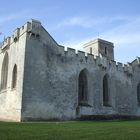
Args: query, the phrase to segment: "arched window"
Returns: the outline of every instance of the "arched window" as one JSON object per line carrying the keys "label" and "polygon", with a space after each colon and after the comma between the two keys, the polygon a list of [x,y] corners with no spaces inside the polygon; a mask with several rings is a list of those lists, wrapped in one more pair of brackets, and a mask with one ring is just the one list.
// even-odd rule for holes
{"label": "arched window", "polygon": [[103,105],[105,106],[109,106],[109,88],[108,85],[109,87],[108,82],[108,75],[106,74],[103,78]]}
{"label": "arched window", "polygon": [[140,82],[137,87],[137,99],[139,106],[140,104]]}
{"label": "arched window", "polygon": [[79,79],[78,83],[79,87],[78,94],[78,101],[79,105],[83,105],[87,103],[87,93],[88,95],[87,91],[88,93],[87,89],[88,91],[88,86],[87,79],[86,70],[82,70],[79,75]]}
{"label": "arched window", "polygon": [[16,63],[13,69],[12,78],[12,88],[16,88],[17,80],[17,66]]}
{"label": "arched window", "polygon": [[7,88],[8,72],[8,69],[9,57],[7,52],[6,51],[2,65],[1,76],[1,90],[3,90]]}

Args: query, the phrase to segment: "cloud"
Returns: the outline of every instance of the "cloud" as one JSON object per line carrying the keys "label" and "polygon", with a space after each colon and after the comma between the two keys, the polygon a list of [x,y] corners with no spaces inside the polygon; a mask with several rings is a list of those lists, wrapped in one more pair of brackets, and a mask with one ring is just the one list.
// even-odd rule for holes
{"label": "cloud", "polygon": [[8,36],[9,32],[8,34],[8,29],[10,29],[10,27],[12,31],[14,26],[14,24],[16,29],[16,24],[19,20],[19,22],[24,19],[24,20],[28,18],[30,16],[29,13],[30,11],[26,9],[26,10],[21,11],[17,13],[13,13],[5,15],[2,16],[1,14],[0,23],[0,42],[2,42],[5,37]]}
{"label": "cloud", "polygon": [[25,18],[27,14],[28,16],[27,12],[28,14],[29,10],[25,10],[17,13],[13,13],[9,15],[1,16],[0,21],[0,25],[2,25],[6,23],[7,22],[8,22],[12,20],[19,19],[24,17]]}
{"label": "cloud", "polygon": [[[85,18],[70,18],[68,23],[68,19],[67,22],[62,22],[65,24],[60,24],[58,25],[65,26],[77,26],[88,27],[93,28],[95,24],[96,25],[101,26],[98,24],[103,24],[108,22],[109,23],[119,21],[117,20],[125,21],[125,23],[122,23],[118,25],[116,25],[112,28],[107,30],[106,32],[106,30],[99,33],[101,38],[106,38],[114,41],[119,44],[133,43],[137,42],[138,44],[140,41],[140,17],[122,17],[116,16],[118,17],[109,18],[111,17],[104,17],[100,19],[96,19],[96,22],[93,23],[91,19],[90,23],[89,21],[88,24],[85,22],[84,21]],[[104,28],[107,26],[105,25],[101,27]],[[88,40],[88,38],[87,38],[83,40]],[[89,38],[90,41],[93,38]],[[82,40],[84,39],[79,39]],[[79,42],[78,40],[77,42]]]}
{"label": "cloud", "polygon": [[90,27],[90,23],[86,22],[84,22],[88,20],[88,17],[70,17],[72,18],[68,18],[63,21],[59,23],[58,22],[57,28],[62,28],[66,26],[77,26],[86,27]]}
{"label": "cloud", "polygon": [[134,20],[134,18],[130,20],[131,21],[125,23],[118,26],[116,26],[112,29],[106,32],[102,33],[102,36],[106,38],[109,38],[113,40],[118,43],[124,44],[127,43],[131,43],[140,42],[140,27],[139,29],[140,25],[139,27],[140,23],[140,17],[136,17]]}
{"label": "cloud", "polygon": [[115,17],[97,17],[81,16],[77,16],[73,17],[70,17],[65,19],[61,22],[56,25],[56,29],[65,28],[63,27],[77,26],[85,28],[93,28],[97,26],[100,26],[105,24],[107,24],[105,25],[110,24],[114,22],[124,22],[129,21],[133,18],[131,17],[132,18],[128,17],[117,16]]}
{"label": "cloud", "polygon": [[[115,53],[117,57],[117,61],[124,61],[122,62],[132,61],[132,57],[134,59],[135,57],[140,55],[140,17],[117,17],[109,18],[111,17],[106,17],[98,20],[96,20],[96,24],[98,23],[98,29],[100,26],[100,24],[102,24],[102,28],[104,28],[106,27],[105,23],[113,23],[119,21],[121,21],[121,23],[116,25],[111,28],[106,29],[108,30],[102,30],[104,31],[100,32],[99,38],[100,38],[111,41],[112,42],[115,44],[115,49],[116,53]],[[83,44],[84,44],[89,41],[94,39],[98,37],[94,35],[93,36],[82,38],[78,38],[78,37],[75,39],[63,42],[65,46],[71,47],[79,50],[83,50]],[[76,24],[76,22],[73,22],[73,24],[67,24],[67,26],[72,26],[80,24],[80,27],[82,24],[82,20],[79,20],[78,24]],[[89,25],[91,26],[87,26],[86,27],[90,27],[92,29],[95,24],[95,23],[90,22]],[[124,58],[124,53],[127,56],[125,57]],[[84,28],[85,26],[81,26]],[[107,20],[111,19],[110,20],[110,21]]]}

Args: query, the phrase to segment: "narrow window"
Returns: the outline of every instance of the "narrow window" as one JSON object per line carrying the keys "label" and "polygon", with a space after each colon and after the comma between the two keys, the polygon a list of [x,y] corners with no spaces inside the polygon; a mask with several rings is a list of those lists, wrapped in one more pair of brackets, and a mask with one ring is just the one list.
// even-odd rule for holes
{"label": "narrow window", "polygon": [[103,79],[103,105],[105,106],[109,106],[109,95],[108,82],[108,75],[106,74]]}
{"label": "narrow window", "polygon": [[138,105],[140,105],[140,82],[137,87],[137,97]]}
{"label": "narrow window", "polygon": [[87,101],[87,85],[88,87],[87,82],[87,78],[85,70],[82,70],[79,75],[79,88],[78,95],[79,95],[78,99],[79,105],[84,105]]}
{"label": "narrow window", "polygon": [[92,54],[92,48],[90,48],[90,54]]}
{"label": "narrow window", "polygon": [[105,54],[107,57],[107,47],[105,47]]}
{"label": "narrow window", "polygon": [[8,73],[8,69],[9,57],[7,52],[6,51],[2,65],[1,76],[1,90],[5,90],[7,87]]}
{"label": "narrow window", "polygon": [[13,69],[12,78],[12,88],[16,88],[17,82],[17,66],[16,63]]}

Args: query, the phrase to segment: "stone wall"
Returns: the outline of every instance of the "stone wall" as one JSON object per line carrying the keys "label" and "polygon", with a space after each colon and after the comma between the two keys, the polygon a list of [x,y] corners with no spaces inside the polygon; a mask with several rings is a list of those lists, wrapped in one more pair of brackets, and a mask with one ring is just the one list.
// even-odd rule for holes
{"label": "stone wall", "polygon": [[[26,40],[26,36],[27,24],[26,24],[20,28],[16,29],[14,33],[11,37],[6,38],[3,43],[0,50],[0,70],[2,70],[2,65],[4,58],[4,57],[7,52],[9,57],[8,69],[8,73],[7,88],[4,90],[0,90],[0,104],[1,102],[0,109],[0,120],[20,121],[21,119],[21,112],[22,96],[22,92],[23,82],[24,76],[23,78],[24,72],[24,60],[25,52]],[[13,89],[12,86],[12,75],[15,64],[17,65],[17,83],[16,88]],[[0,80],[2,75],[0,73]],[[1,84],[1,79],[0,82]]]}
{"label": "stone wall", "polygon": [[[0,120],[13,120],[17,121],[34,120],[66,120],[75,119],[84,115],[103,115],[115,115],[140,116],[140,109],[137,100],[137,86],[140,81],[140,58],[138,58],[131,63],[125,64],[119,63],[102,56],[95,56],[91,54],[85,55],[85,52],[78,51],[77,54],[74,49],[68,47],[66,52],[64,47],[57,44],[57,43],[43,27],[39,21],[31,20],[23,26],[15,31],[13,36],[5,40],[1,49],[0,56],[0,70],[2,65],[4,54],[8,51],[9,58],[8,85],[6,90],[0,92],[0,100],[1,104],[0,109]],[[82,70],[86,71],[88,87],[87,91],[88,95],[87,100],[87,106],[78,106],[78,83],[79,75]],[[109,95],[109,106],[103,106],[103,78],[106,74],[108,75]],[[16,89],[11,89],[12,75],[14,64],[17,64],[18,74]]]}
{"label": "stone wall", "polygon": [[[43,119],[59,119],[63,120],[70,119],[74,119],[82,115],[134,115],[140,115],[136,99],[137,98],[136,87],[136,82],[134,81],[140,82],[139,80],[140,78],[136,75],[139,75],[140,69],[137,62],[135,68],[133,65],[129,64],[124,65],[107,59],[108,58],[96,56],[89,54],[85,57],[85,52],[78,51],[77,54],[74,49],[69,48],[65,51],[64,47],[57,44],[51,36],[47,33],[43,27],[40,27],[40,33],[39,37],[31,36],[27,35],[27,39],[25,69],[24,90],[23,94],[22,115],[22,120]],[[79,74],[83,69],[87,69],[88,87],[88,102],[89,106],[78,106],[78,80]],[[111,106],[103,106],[103,78],[106,73],[109,77],[109,94],[110,102]],[[137,77],[137,81],[135,78]]]}

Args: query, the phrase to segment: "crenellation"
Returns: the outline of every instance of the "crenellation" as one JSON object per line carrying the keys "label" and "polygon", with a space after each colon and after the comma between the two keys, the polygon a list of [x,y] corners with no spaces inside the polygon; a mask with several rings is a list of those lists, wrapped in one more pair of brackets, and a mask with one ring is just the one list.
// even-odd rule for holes
{"label": "crenellation", "polygon": [[64,55],[65,53],[65,47],[60,45],[58,47],[58,52],[60,55]]}
{"label": "crenellation", "polygon": [[4,39],[3,44],[1,49],[3,49],[10,46],[10,42],[11,38],[10,37],[6,37],[8,38]]}
{"label": "crenellation", "polygon": [[133,60],[131,64],[132,64],[133,67],[137,66],[138,62],[136,58],[135,60]]}
{"label": "crenellation", "polygon": [[94,59],[96,64],[99,65],[100,63],[100,57],[95,55],[94,54]]}
{"label": "crenellation", "polygon": [[14,33],[14,42],[18,41],[20,32],[20,28],[17,28]]}
{"label": "crenellation", "polygon": [[27,30],[27,23],[21,27],[19,31],[19,36],[23,36],[21,35],[24,34]]}
{"label": "crenellation", "polygon": [[108,63],[110,60],[106,58],[108,57],[101,57],[101,61],[102,65],[103,68],[107,68],[108,64]]}
{"label": "crenellation", "polygon": [[139,65],[140,67],[140,58],[138,57],[133,61],[131,63],[132,67],[134,67]]}
{"label": "crenellation", "polygon": [[78,55],[80,57],[85,58],[85,52],[78,50],[77,56]]}
{"label": "crenellation", "polygon": [[116,64],[117,66],[116,61],[112,60],[111,60],[110,63],[113,68],[116,68]]}
{"label": "crenellation", "polygon": [[28,24],[28,32],[30,32],[36,35],[40,35],[41,24],[42,23],[36,20],[31,19],[30,22],[32,24]]}
{"label": "crenellation", "polygon": [[14,41],[14,33],[11,37],[11,41],[10,43],[11,45]]}
{"label": "crenellation", "polygon": [[92,54],[87,53],[87,58],[89,62],[90,62],[94,61],[95,63],[94,55]]}
{"label": "crenellation", "polygon": [[127,72],[128,70],[128,65],[127,64],[123,64],[124,70],[124,72]]}
{"label": "crenellation", "polygon": [[31,27],[31,23],[29,22],[28,22],[21,27],[16,29],[10,37],[8,37],[5,39],[4,40],[1,45],[1,49],[5,48],[6,47],[11,45],[12,43],[17,41],[20,37],[21,35],[22,37],[22,33],[23,34]]}
{"label": "crenellation", "polygon": [[119,62],[117,62],[116,66],[118,71],[123,71],[123,64]]}
{"label": "crenellation", "polygon": [[76,54],[76,50],[72,48],[67,48],[67,52],[68,56],[73,56],[73,58]]}
{"label": "crenellation", "polygon": [[124,72],[128,74],[126,75],[132,75],[133,73],[132,67],[131,64],[127,63],[129,64],[125,64],[123,65],[124,69]]}
{"label": "crenellation", "polygon": [[137,60],[139,66],[140,64],[140,57],[137,57]]}
{"label": "crenellation", "polygon": [[98,60],[98,65],[102,67],[103,68],[107,68],[107,64],[108,62],[106,57],[100,56]]}

